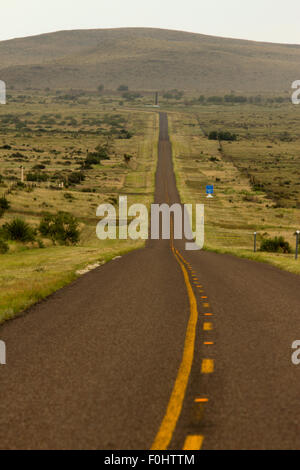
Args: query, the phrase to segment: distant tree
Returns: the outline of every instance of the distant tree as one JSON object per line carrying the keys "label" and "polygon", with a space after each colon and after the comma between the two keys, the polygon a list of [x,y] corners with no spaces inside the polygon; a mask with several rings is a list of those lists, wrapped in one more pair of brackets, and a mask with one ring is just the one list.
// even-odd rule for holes
{"label": "distant tree", "polygon": [[104,89],[104,85],[102,84],[100,84],[97,89],[100,94],[103,93]]}
{"label": "distant tree", "polygon": [[176,89],[175,89],[168,91],[163,94],[163,98],[168,99],[172,99],[179,100],[184,96],[184,92]]}
{"label": "distant tree", "polygon": [[123,94],[122,92],[122,97],[126,100],[130,101],[134,101],[136,99],[141,97],[141,94],[136,92],[124,92]]}
{"label": "distant tree", "polygon": [[236,141],[237,139],[237,135],[229,132],[230,131],[217,131],[213,130],[215,131],[211,131],[208,136],[209,140],[232,141]]}
{"label": "distant tree", "polygon": [[208,140],[218,140],[218,132],[216,131],[211,131],[209,134],[208,138],[210,139]]}
{"label": "distant tree", "polygon": [[129,87],[126,85],[120,85],[117,90],[121,92],[124,92],[129,90]]}
{"label": "distant tree", "polygon": [[218,104],[222,104],[223,102],[223,97],[219,96],[210,96],[209,98],[208,96],[207,102],[209,103]]}

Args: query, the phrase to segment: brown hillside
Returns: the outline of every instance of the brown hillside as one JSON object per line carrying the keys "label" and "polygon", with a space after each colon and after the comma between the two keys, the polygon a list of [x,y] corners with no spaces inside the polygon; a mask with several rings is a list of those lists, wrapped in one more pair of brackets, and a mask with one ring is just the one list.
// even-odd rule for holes
{"label": "brown hillside", "polygon": [[5,80],[8,86],[12,85],[21,88],[76,88],[93,90],[102,82],[106,88],[115,88],[122,84],[126,84],[132,89],[168,89],[175,88],[209,93],[233,90],[239,92],[282,92],[290,90],[291,82],[300,78],[300,46],[263,43],[215,37],[176,31],[142,28],[65,31],[37,36],[0,42],[0,79]]}

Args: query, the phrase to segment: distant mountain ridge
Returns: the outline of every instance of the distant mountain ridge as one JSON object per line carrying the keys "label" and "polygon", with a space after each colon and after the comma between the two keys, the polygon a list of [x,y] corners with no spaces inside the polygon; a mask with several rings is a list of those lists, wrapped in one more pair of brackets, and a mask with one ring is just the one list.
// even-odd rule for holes
{"label": "distant mountain ridge", "polygon": [[285,92],[290,90],[291,84],[294,80],[300,79],[300,45],[293,45],[262,43],[242,40],[222,38],[178,31],[147,28],[123,28],[117,29],[82,30],[65,31],[0,42],[0,80],[6,80],[8,88],[12,86],[23,89],[28,88],[74,89],[93,90],[101,83],[107,88],[114,89],[123,83],[135,90],[163,90],[175,88],[209,93],[228,92],[232,91],[249,93],[268,92]]}

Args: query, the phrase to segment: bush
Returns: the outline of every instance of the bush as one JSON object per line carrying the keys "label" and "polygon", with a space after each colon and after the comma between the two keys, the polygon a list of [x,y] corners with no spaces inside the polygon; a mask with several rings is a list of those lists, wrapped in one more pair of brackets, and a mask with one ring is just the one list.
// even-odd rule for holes
{"label": "bush", "polygon": [[0,240],[0,254],[4,254],[8,252],[9,248],[9,247],[6,242],[5,242],[2,240]]}
{"label": "bush", "polygon": [[218,140],[218,132],[216,131],[211,131],[209,134],[208,138],[210,139],[208,140]]}
{"label": "bush", "polygon": [[3,225],[2,230],[3,234],[6,239],[17,241],[26,242],[34,241],[35,237],[35,232],[33,228],[27,223],[23,220],[18,218],[14,218],[12,222],[7,223]]}
{"label": "bush", "polygon": [[129,131],[125,129],[121,129],[118,135],[118,138],[121,139],[131,139],[133,136],[133,134]]}
{"label": "bush", "polygon": [[81,182],[85,180],[85,176],[83,172],[81,171],[77,172],[74,172],[68,175],[68,181],[69,185],[76,185],[81,183]]}
{"label": "bush", "polygon": [[5,196],[1,196],[3,197],[0,197],[0,213],[2,209],[4,211],[9,209],[10,207],[9,201],[7,200]]}
{"label": "bush", "polygon": [[52,239],[53,242],[58,241],[59,243],[67,245],[70,244],[75,245],[79,240],[79,232],[78,228],[79,224],[76,218],[72,215],[68,213],[64,212],[59,212],[55,215],[48,213],[44,214],[39,226],[39,231],[42,236]]}
{"label": "bush", "polygon": [[48,175],[43,173],[37,172],[33,173],[32,171],[32,173],[28,173],[26,177],[26,180],[32,182],[44,182],[48,181],[49,178]]}
{"label": "bush", "polygon": [[209,140],[211,140],[236,141],[237,139],[237,135],[229,132],[230,131],[211,131],[208,136]]}
{"label": "bush", "polygon": [[38,164],[32,167],[34,168],[31,169],[36,170],[42,170],[46,168],[44,164]]}
{"label": "bush", "polygon": [[219,96],[211,96],[207,98],[207,102],[209,103],[218,104],[222,104],[223,102],[223,97]]}
{"label": "bush", "polygon": [[172,99],[179,100],[184,96],[184,92],[176,89],[175,89],[168,91],[163,94],[163,98],[168,99]]}
{"label": "bush", "polygon": [[263,239],[261,243],[260,251],[282,253],[291,253],[292,251],[290,244],[286,241],[285,241],[284,237],[280,236],[281,237],[276,237],[267,239]]}
{"label": "bush", "polygon": [[132,92],[127,92],[129,91],[122,93],[122,98],[123,98],[129,101],[134,101],[136,99],[141,97],[141,94],[140,93]]}
{"label": "bush", "polygon": [[129,87],[126,85],[120,85],[117,90],[121,92],[121,91],[125,91],[125,92],[129,90]]}

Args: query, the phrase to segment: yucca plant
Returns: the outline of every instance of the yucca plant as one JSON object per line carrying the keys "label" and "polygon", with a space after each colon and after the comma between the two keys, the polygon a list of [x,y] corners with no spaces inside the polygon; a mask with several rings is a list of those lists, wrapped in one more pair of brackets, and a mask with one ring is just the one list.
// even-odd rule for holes
{"label": "yucca plant", "polygon": [[5,224],[2,229],[4,237],[9,240],[25,242],[29,242],[34,241],[35,237],[35,231],[28,223],[23,220],[19,218],[16,218],[11,221]]}

